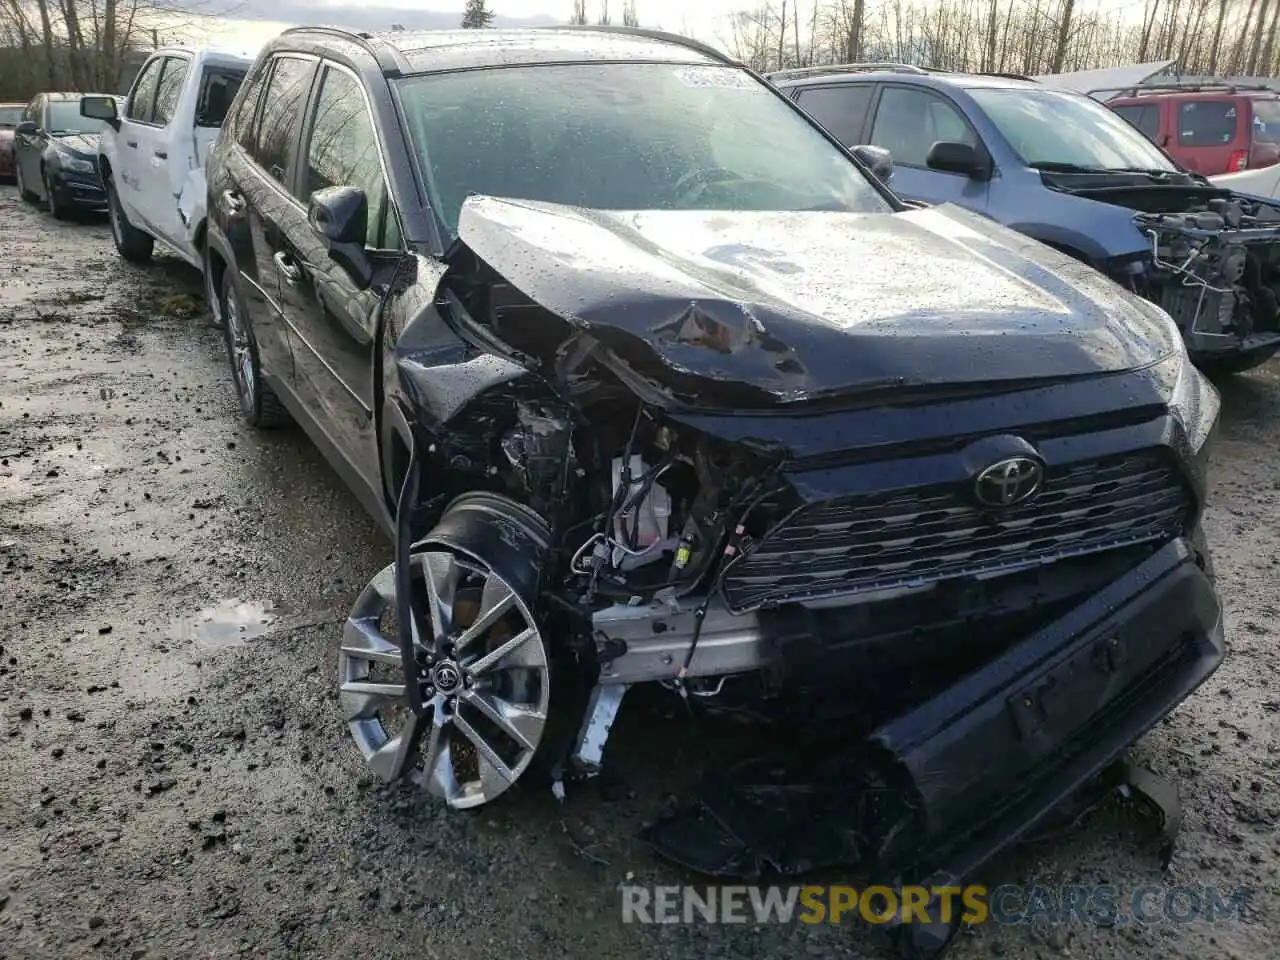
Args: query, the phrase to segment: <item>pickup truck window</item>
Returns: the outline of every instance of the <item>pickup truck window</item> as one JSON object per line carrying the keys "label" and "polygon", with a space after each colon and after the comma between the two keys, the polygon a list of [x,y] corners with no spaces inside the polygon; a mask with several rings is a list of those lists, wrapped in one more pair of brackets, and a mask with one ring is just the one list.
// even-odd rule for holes
{"label": "pickup truck window", "polygon": [[234,71],[217,68],[206,68],[202,80],[197,102],[196,122],[197,126],[218,128],[222,126],[230,106],[245,76],[245,71]]}
{"label": "pickup truck window", "polygon": [[313,117],[308,148],[304,203],[315,191],[333,186],[355,186],[364,191],[368,201],[369,217],[366,232],[366,246],[375,249],[399,247],[399,236],[394,211],[389,211],[387,192],[379,157],[379,147],[362,88],[357,80],[339,69],[329,68],[322,82]]}
{"label": "pickup truck window", "polygon": [[288,57],[280,57],[276,60],[265,90],[264,103],[255,148],[251,152],[258,164],[281,184],[287,184],[287,176],[293,160],[298,137],[298,119],[309,89],[314,62]]}
{"label": "pickup truck window", "polygon": [[154,98],[165,57],[158,57],[148,62],[144,67],[135,84],[126,109],[126,119],[147,123],[152,122]]}
{"label": "pickup truck window", "polygon": [[190,63],[185,58],[167,58],[157,88],[152,121],[159,126],[167,126],[174,115]]}

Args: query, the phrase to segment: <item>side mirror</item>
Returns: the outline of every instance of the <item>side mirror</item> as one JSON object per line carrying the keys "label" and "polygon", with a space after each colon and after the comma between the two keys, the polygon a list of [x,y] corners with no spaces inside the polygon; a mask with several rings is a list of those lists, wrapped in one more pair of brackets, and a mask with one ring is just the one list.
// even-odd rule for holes
{"label": "side mirror", "polygon": [[104,121],[114,128],[119,129],[120,122],[115,97],[92,95],[82,97],[80,101],[80,114],[85,117]]}
{"label": "side mirror", "polygon": [[989,162],[975,147],[967,143],[951,141],[934,142],[926,158],[926,164],[929,169],[963,174],[974,179],[988,179],[991,173]]}
{"label": "side mirror", "polygon": [[372,280],[372,269],[364,247],[368,220],[368,200],[363,190],[349,186],[335,186],[316,191],[311,197],[308,207],[308,221],[313,231],[325,241],[331,259],[346,271],[359,289],[366,289]]}
{"label": "side mirror", "polygon": [[33,121],[20,121],[15,128],[15,134],[21,136],[34,136],[38,131],[37,124]]}
{"label": "side mirror", "polygon": [[892,179],[893,167],[892,154],[887,148],[871,145],[858,145],[852,148],[852,152],[865,164],[878,179],[887,184]]}

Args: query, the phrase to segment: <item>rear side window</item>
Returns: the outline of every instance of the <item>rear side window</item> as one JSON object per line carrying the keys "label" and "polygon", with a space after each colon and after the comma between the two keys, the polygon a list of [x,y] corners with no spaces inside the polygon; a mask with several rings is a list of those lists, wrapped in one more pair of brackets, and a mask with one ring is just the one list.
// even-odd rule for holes
{"label": "rear side window", "polygon": [[1160,129],[1160,107],[1155,104],[1140,104],[1136,105],[1125,105],[1113,107],[1114,112],[1123,118],[1154,142],[1158,140]]}
{"label": "rear side window", "polygon": [[809,87],[802,89],[796,102],[825,128],[847,146],[859,145],[864,121],[874,87],[870,84],[844,84],[839,86]]}
{"label": "rear side window", "polygon": [[160,126],[166,126],[175,115],[183,84],[189,68],[189,62],[182,58],[167,58],[161,74],[156,93],[153,115],[153,122]]}
{"label": "rear side window", "polygon": [[900,86],[887,86],[881,96],[871,136],[872,144],[886,148],[891,152],[894,162],[909,166],[925,167],[928,154],[934,143],[942,141],[964,142],[978,147],[976,136],[957,109],[947,101],[927,90]]}
{"label": "rear side window", "polygon": [[285,184],[296,150],[299,117],[309,89],[314,63],[308,60],[282,57],[276,59],[266,87],[256,141],[251,152],[257,162],[278,182]]}
{"label": "rear side window", "polygon": [[307,202],[315,191],[334,186],[353,186],[363,190],[368,200],[369,219],[366,232],[366,246],[373,248],[399,248],[400,240],[394,212],[390,207],[379,157],[378,141],[360,84],[352,77],[342,71],[331,68],[326,71],[316,102],[308,148],[303,200]]}
{"label": "rear side window", "polygon": [[1222,146],[1232,144],[1236,139],[1239,105],[1233,100],[1193,100],[1178,104],[1178,143],[1184,146]]}
{"label": "rear side window", "polygon": [[1254,100],[1252,104],[1253,112],[1253,133],[1254,141],[1275,144],[1280,143],[1280,100]]}
{"label": "rear side window", "polygon": [[154,98],[160,77],[160,72],[166,58],[156,58],[147,63],[140,74],[128,101],[125,114],[127,119],[147,123],[152,122]]}
{"label": "rear side window", "polygon": [[206,68],[203,75],[197,101],[196,122],[198,126],[216,128],[221,127],[245,76],[244,71],[235,71],[217,68]]}

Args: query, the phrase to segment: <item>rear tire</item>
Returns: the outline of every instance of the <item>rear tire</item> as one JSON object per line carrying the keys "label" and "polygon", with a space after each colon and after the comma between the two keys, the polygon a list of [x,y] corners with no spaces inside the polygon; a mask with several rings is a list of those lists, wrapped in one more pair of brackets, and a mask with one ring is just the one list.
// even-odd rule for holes
{"label": "rear tire", "polygon": [[119,253],[125,260],[135,263],[144,263],[150,260],[154,247],[154,239],[148,234],[132,226],[121,206],[114,187],[113,181],[107,180],[104,185],[107,196],[109,219],[114,243]]}
{"label": "rear tire", "polygon": [[1260,366],[1267,362],[1280,351],[1280,345],[1271,345],[1262,348],[1244,352],[1227,357],[1203,360],[1196,364],[1204,372],[1211,376],[1224,376],[1242,373]]}
{"label": "rear tire", "polygon": [[226,344],[233,382],[245,421],[258,429],[271,429],[286,425],[291,422],[290,416],[263,377],[258,347],[250,319],[233,279],[233,269],[229,264],[223,275],[221,291],[224,340]]}

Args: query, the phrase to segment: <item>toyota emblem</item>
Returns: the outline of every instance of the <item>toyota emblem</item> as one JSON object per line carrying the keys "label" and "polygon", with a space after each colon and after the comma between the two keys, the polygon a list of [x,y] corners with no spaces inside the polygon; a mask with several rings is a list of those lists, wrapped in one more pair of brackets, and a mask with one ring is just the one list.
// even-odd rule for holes
{"label": "toyota emblem", "polygon": [[1028,457],[1010,457],[989,465],[978,474],[974,482],[974,496],[983,506],[999,508],[1008,507],[1027,501],[1038,492],[1043,478],[1043,468],[1039,462]]}

